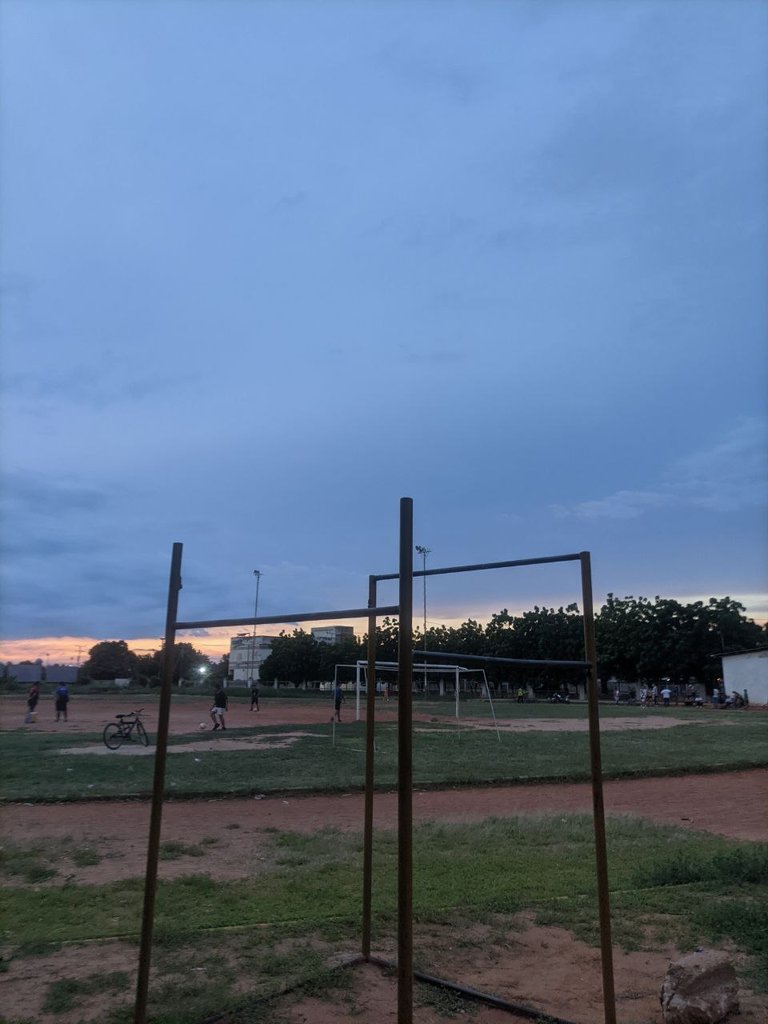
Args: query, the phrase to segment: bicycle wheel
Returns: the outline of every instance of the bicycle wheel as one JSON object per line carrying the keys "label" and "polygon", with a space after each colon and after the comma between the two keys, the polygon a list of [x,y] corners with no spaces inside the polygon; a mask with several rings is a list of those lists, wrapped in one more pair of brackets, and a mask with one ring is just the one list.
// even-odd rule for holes
{"label": "bicycle wheel", "polygon": [[145,747],[149,745],[149,738],[147,733],[143,725],[140,721],[137,721],[136,726],[136,733],[138,742],[145,746]]}
{"label": "bicycle wheel", "polygon": [[121,726],[116,723],[109,723],[105,728],[103,732],[103,740],[105,744],[109,749],[114,750],[118,749],[121,745],[124,738],[124,734]]}

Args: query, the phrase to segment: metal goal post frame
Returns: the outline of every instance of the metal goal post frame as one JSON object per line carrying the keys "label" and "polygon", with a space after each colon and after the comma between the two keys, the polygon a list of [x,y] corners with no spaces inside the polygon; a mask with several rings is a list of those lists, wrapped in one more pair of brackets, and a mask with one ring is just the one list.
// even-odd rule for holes
{"label": "metal goal post frame", "polygon": [[[375,641],[378,582],[398,579],[400,608],[398,669],[401,678],[411,678],[413,666],[412,592],[414,578],[566,562],[579,562],[585,659],[581,661],[561,661],[546,659],[481,659],[508,663],[584,669],[587,679],[588,716],[595,858],[597,879],[603,1001],[605,1024],[616,1024],[615,995],[599,721],[597,664],[590,552],[413,570],[413,504],[411,498],[401,498],[400,572],[369,575],[368,605],[371,610],[368,626],[368,678],[375,678]],[[412,880],[412,694],[409,686],[399,692],[398,716],[398,1024],[412,1024],[413,947]],[[366,697],[366,741],[362,934],[361,952],[364,960],[374,959],[371,952],[373,839],[374,743],[376,696],[375,687],[368,686]],[[443,653],[439,657],[448,658],[459,656]],[[406,551],[405,544],[410,538],[410,549]]]}
{"label": "metal goal post frame", "polygon": [[[605,829],[600,758],[595,638],[589,553],[423,570],[413,570],[413,499],[400,498],[399,573],[369,576],[368,606],[364,609],[294,613],[233,619],[178,621],[178,596],[182,587],[181,570],[183,544],[175,542],[172,549],[163,650],[163,664],[156,742],[134,1018],[134,1024],[146,1024],[157,877],[176,637],[178,631],[198,628],[235,627],[347,618],[368,618],[368,672],[375,678],[376,619],[395,614],[399,619],[398,671],[401,678],[411,678],[413,669],[413,577],[577,560],[581,561],[585,645],[587,657],[590,744],[593,790],[593,817],[595,829],[605,1016],[606,1024],[616,1024],[605,845]],[[412,1024],[413,1017],[412,778],[412,692],[407,686],[398,700],[398,1024]],[[367,688],[363,890],[363,959],[376,962],[370,951],[374,757],[375,686]],[[378,580],[399,579],[399,604],[376,607]]]}

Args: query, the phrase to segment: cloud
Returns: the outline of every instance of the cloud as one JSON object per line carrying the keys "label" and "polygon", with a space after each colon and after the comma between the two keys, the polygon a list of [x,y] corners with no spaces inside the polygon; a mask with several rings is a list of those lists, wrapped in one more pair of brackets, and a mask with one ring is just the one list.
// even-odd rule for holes
{"label": "cloud", "polygon": [[674,489],[682,501],[704,508],[720,511],[736,511],[743,508],[759,507],[768,503],[768,425],[756,417],[743,420],[722,442],[707,451],[698,452],[678,462],[670,472],[670,487]]}
{"label": "cloud", "polygon": [[199,388],[199,381],[193,374],[182,372],[174,375],[153,373],[137,374],[119,365],[119,361],[99,367],[87,364],[74,365],[58,370],[40,370],[15,372],[7,375],[0,389],[6,397],[6,403],[14,400],[25,404],[34,403],[37,410],[62,406],[84,408],[99,411],[127,405],[132,406],[160,394],[165,395],[193,385]]}
{"label": "cloud", "polygon": [[673,496],[662,492],[622,490],[603,498],[579,503],[571,508],[559,505],[551,506],[552,512],[561,517],[574,516],[587,519],[605,518],[616,519],[631,519],[643,515],[647,510],[668,506]]}
{"label": "cloud", "polygon": [[694,507],[720,512],[731,512],[768,505],[768,425],[761,419],[755,417],[742,420],[723,440],[709,449],[696,452],[672,464],[664,474],[659,488],[644,490],[620,490],[602,498],[578,503],[572,506],[555,505],[550,508],[557,517],[573,517],[585,519],[633,519],[655,510],[676,507]]}
{"label": "cloud", "polygon": [[55,479],[47,475],[19,472],[3,474],[1,493],[3,505],[8,513],[17,513],[26,516],[49,516],[71,511],[93,511],[103,508],[107,501],[107,494],[103,489],[79,484],[62,479]]}

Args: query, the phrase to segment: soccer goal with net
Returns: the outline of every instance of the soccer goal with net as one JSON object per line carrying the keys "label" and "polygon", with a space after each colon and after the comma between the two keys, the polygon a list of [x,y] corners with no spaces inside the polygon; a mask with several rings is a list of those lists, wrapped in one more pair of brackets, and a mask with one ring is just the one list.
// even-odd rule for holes
{"label": "soccer goal with net", "polygon": [[[453,664],[413,664],[412,681],[412,693],[441,698],[453,693],[457,728],[461,720],[460,703],[461,695],[478,696],[488,701],[499,741],[500,734],[496,718],[492,687],[489,683],[484,668],[472,669]],[[355,672],[354,681],[341,682],[342,686],[353,687],[355,694],[355,720],[359,722],[361,715],[361,694],[366,693],[368,685],[368,660],[359,660],[353,664],[336,664],[334,675],[334,689],[346,669]],[[374,684],[377,692],[389,697],[399,687],[397,662],[376,661],[375,665],[376,677]]]}

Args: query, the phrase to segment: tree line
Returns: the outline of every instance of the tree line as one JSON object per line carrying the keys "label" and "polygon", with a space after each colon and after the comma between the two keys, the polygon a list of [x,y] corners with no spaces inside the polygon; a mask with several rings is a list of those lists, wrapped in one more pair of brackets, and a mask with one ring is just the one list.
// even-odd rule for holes
{"label": "tree line", "polygon": [[[768,625],[762,627],[746,617],[744,606],[728,597],[684,604],[673,599],[609,596],[596,616],[598,674],[605,686],[612,677],[629,682],[668,680],[683,685],[693,678],[711,687],[722,673],[721,655],[768,646]],[[470,618],[457,627],[438,626],[414,630],[414,659],[418,663],[420,650],[501,658],[575,660],[584,658],[583,621],[577,604],[557,608],[538,607],[514,616],[506,608],[494,614],[485,626]],[[336,645],[319,642],[299,627],[274,638],[271,653],[261,667],[261,681],[278,680],[295,686],[333,678],[336,665],[349,665],[366,658],[367,637],[351,637]],[[109,641],[95,645],[81,670],[81,679],[130,678],[147,685],[159,681],[162,663],[161,650],[139,656],[129,650],[125,641]],[[490,681],[549,688],[580,678],[580,673],[552,668],[501,666],[489,662],[484,667]],[[175,678],[205,680],[211,685],[228,678],[228,659],[215,663],[188,643],[176,644]],[[397,621],[385,618],[376,630],[377,661],[397,662],[399,637]],[[349,668],[343,678],[354,679],[354,669]]]}

